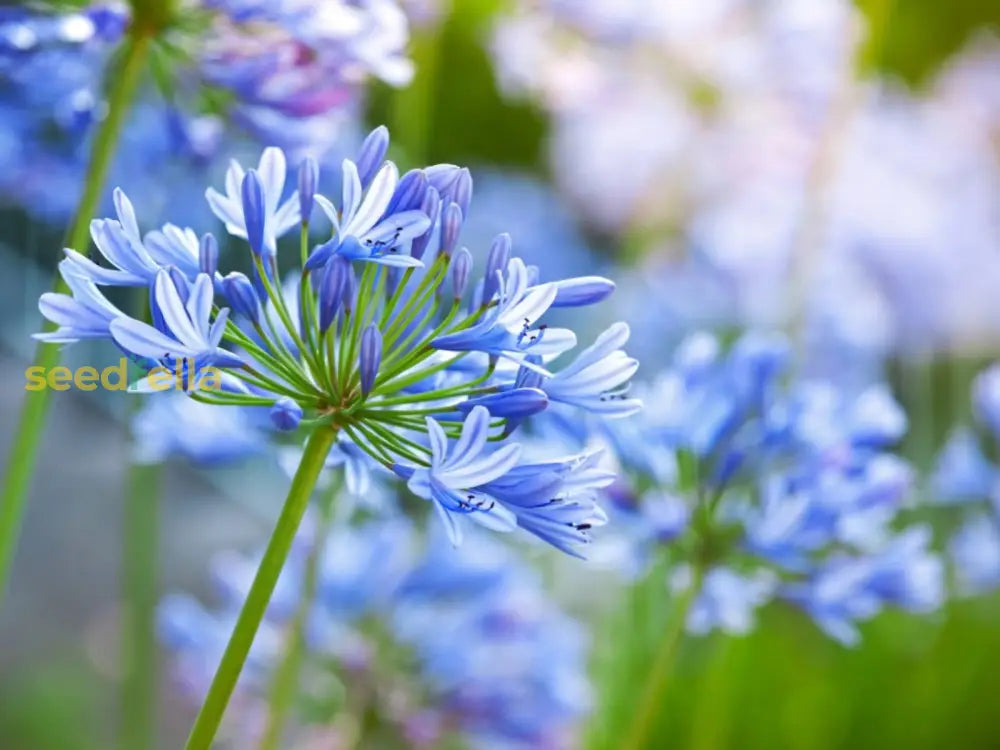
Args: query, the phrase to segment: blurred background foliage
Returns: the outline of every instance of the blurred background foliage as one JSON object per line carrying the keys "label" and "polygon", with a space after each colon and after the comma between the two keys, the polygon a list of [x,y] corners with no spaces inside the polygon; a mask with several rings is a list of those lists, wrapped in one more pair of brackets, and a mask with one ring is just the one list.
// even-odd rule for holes
{"label": "blurred background foliage", "polygon": [[[955,603],[929,619],[886,614],[866,626],[861,646],[848,650],[830,641],[799,613],[775,605],[766,611],[760,626],[750,636],[691,639],[675,671],[658,725],[654,747],[699,750],[762,748],[806,750],[961,747],[965,750],[1000,747],[997,677],[1000,672],[1000,596]],[[367,121],[389,124],[402,162],[444,162],[514,168],[545,176],[546,115],[527,102],[505,100],[499,92],[486,44],[491,17],[505,6],[504,0],[457,0],[443,25],[415,30],[411,48],[417,71],[412,86],[398,90],[376,83],[368,100]],[[107,698],[96,691],[90,664],[54,653],[43,663],[4,672],[0,686],[0,747],[4,750],[93,750],[108,746],[98,715],[109,710]],[[857,63],[920,87],[980,28],[1000,28],[1000,3],[986,0],[857,0],[873,29]],[[918,379],[894,374],[897,391],[918,429],[909,436],[904,453],[925,466],[941,444],[948,426],[967,414],[970,378],[986,360],[948,360],[925,363]],[[659,592],[633,592],[634,599],[600,630],[594,675],[622,686],[623,701],[589,737],[594,750],[613,749],[617,722],[624,722],[631,706],[628,689],[645,675],[650,644],[659,633],[641,633],[642,607],[658,606]],[[0,216],[5,241],[11,246],[52,264],[55,231],[31,224],[21,211],[6,208]]]}
{"label": "blurred background foliage", "polygon": [[948,58],[962,47],[976,31],[986,28],[1000,28],[1000,4],[981,0],[951,0],[947,2],[936,2],[932,0],[856,0],[869,22],[872,33],[864,50],[862,64],[899,77],[911,85],[919,86],[933,76]]}

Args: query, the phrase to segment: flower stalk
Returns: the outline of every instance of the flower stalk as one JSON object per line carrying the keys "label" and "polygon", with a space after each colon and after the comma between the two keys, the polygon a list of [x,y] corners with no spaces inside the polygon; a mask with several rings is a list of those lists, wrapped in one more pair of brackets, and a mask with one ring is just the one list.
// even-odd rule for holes
{"label": "flower stalk", "polygon": [[155,622],[157,601],[159,493],[161,485],[161,473],[159,465],[133,464],[129,467],[128,490],[125,498],[123,552],[123,636],[122,640],[125,670],[122,695],[122,746],[130,750],[148,750],[155,746],[156,730],[157,647]]}
{"label": "flower stalk", "polygon": [[[89,239],[90,222],[96,211],[116,149],[126,116],[130,109],[148,55],[151,39],[141,30],[136,27],[123,43],[121,62],[112,81],[108,97],[108,114],[95,134],[80,201],[67,232],[66,246],[85,255]],[[48,388],[27,392],[15,430],[0,499],[0,602],[5,590],[26,504],[29,486],[43,432],[50,396]],[[61,358],[59,348],[41,343],[37,346],[33,364],[47,371],[56,366]],[[63,278],[56,276],[54,291],[62,293],[68,290]]]}
{"label": "flower stalk", "polygon": [[286,561],[311,495],[336,436],[336,430],[327,427],[317,429],[310,435],[281,512],[214,678],[186,743],[186,750],[206,750],[210,748],[264,615],[281,571]]}
{"label": "flower stalk", "polygon": [[695,563],[690,584],[676,599],[673,610],[660,638],[647,678],[644,684],[631,721],[623,736],[621,750],[641,750],[650,745],[650,735],[654,731],[657,710],[662,704],[663,695],[685,630],[689,612],[701,588],[703,568]]}
{"label": "flower stalk", "polygon": [[305,650],[305,632],[317,592],[320,564],[333,515],[333,506],[341,483],[335,480],[329,490],[322,496],[312,546],[307,556],[299,603],[292,620],[288,626],[284,653],[273,677],[270,694],[267,724],[260,745],[260,750],[276,750],[280,747],[289,709],[294,699]]}

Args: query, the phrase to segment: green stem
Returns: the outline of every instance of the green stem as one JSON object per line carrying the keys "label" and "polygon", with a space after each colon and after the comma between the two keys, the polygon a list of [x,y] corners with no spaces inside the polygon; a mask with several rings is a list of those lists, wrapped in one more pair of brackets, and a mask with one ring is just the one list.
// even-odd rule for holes
{"label": "green stem", "polygon": [[123,648],[125,671],[123,686],[123,748],[130,750],[149,750],[154,747],[156,734],[157,647],[155,621],[157,576],[160,469],[158,465],[133,464],[129,469],[128,490],[125,501],[123,555],[126,563],[123,567]]}
{"label": "green stem", "polygon": [[313,489],[337,433],[331,428],[319,428],[310,435],[280,515],[205,700],[200,710],[186,744],[186,750],[208,750],[215,736],[271,597],[282,568],[287,558]]}
{"label": "green stem", "polygon": [[[151,41],[141,30],[135,30],[125,42],[123,56],[108,96],[108,114],[95,135],[82,194],[76,212],[68,229],[66,246],[83,253],[88,246],[89,226],[97,207],[127,112],[135,93]],[[43,432],[50,394],[48,389],[27,392],[15,431],[0,500],[0,599],[5,589],[26,503],[28,490]],[[49,372],[60,360],[59,347],[50,344],[38,343],[33,364]],[[56,292],[65,292],[69,289],[58,275],[53,285]],[[55,326],[47,325],[45,330],[52,330]]]}
{"label": "green stem", "polygon": [[619,750],[640,750],[650,745],[650,735],[655,727],[657,709],[661,707],[663,695],[679,644],[682,638],[690,609],[701,587],[703,573],[700,566],[695,565],[692,582],[676,601],[671,617],[662,634],[634,714]]}
{"label": "green stem", "polygon": [[266,726],[259,750],[278,750],[280,744],[287,714],[295,695],[304,653],[305,631],[311,609],[316,595],[319,565],[324,549],[332,517],[332,507],[340,483],[335,480],[330,490],[322,498],[319,518],[316,527],[314,541],[306,560],[302,588],[298,605],[289,627],[283,657],[274,675],[271,688],[269,712]]}

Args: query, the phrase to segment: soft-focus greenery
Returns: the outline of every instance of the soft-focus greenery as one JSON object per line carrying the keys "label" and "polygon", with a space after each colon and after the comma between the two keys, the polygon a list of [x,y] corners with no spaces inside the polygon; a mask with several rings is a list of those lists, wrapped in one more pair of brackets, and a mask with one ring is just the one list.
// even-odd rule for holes
{"label": "soft-focus greenery", "polygon": [[866,52],[870,66],[899,77],[911,84],[918,85],[930,77],[949,56],[957,51],[975,33],[983,27],[1000,28],[1000,3],[993,0],[860,0],[855,0],[876,30]]}

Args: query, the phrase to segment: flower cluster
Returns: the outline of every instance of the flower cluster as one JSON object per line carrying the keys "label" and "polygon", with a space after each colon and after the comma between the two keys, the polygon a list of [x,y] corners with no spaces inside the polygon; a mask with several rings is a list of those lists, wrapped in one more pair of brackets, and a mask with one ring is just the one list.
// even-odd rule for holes
{"label": "flower cluster", "polygon": [[182,458],[204,467],[228,464],[265,453],[269,445],[268,420],[259,418],[252,410],[238,407],[222,410],[195,401],[180,393],[170,393],[147,401],[131,420],[131,434],[133,442],[133,460],[145,464],[157,463],[173,458]]}
{"label": "flower cluster", "polygon": [[983,448],[989,447],[991,457],[1000,437],[1000,366],[992,365],[977,376],[973,390],[973,407],[978,429],[960,427],[954,431],[942,451],[929,488],[929,496],[932,503],[962,510],[958,527],[953,532],[949,546],[957,587],[962,593],[978,593],[995,589],[1000,583],[1000,469]]}
{"label": "flower cluster", "polygon": [[[25,8],[0,9],[0,165],[0,198],[20,201],[37,211],[68,214],[72,208],[72,199],[85,157],[81,146],[83,138],[93,124],[104,116],[100,76],[110,48],[120,37],[128,15],[116,5],[94,4],[78,11],[55,15],[40,14]],[[50,201],[58,201],[58,206],[50,208]],[[48,202],[41,200],[48,193]],[[70,194],[66,201],[60,196]]]}
{"label": "flower cluster", "polygon": [[643,418],[610,425],[606,430],[633,479],[617,492],[623,524],[636,527],[640,552],[647,557],[658,543],[669,542],[683,564],[673,575],[673,586],[688,586],[694,572],[701,587],[688,620],[689,630],[701,633],[716,627],[741,633],[752,627],[755,608],[777,597],[804,609],[830,636],[849,644],[858,639],[856,625],[889,605],[920,612],[935,608],[942,596],[941,563],[929,552],[930,530],[920,525],[899,531],[894,525],[911,483],[909,466],[886,450],[904,433],[906,418],[884,387],[874,386],[852,398],[823,382],[796,381],[786,385],[788,350],[783,339],[751,333],[742,337],[726,353],[710,335],[695,335],[678,348],[673,366],[649,390]]}
{"label": "flower cluster", "polygon": [[[441,747],[457,736],[471,747],[563,748],[573,746],[574,727],[590,707],[590,690],[586,676],[586,639],[581,627],[558,610],[543,591],[537,576],[506,548],[482,537],[458,549],[434,542],[421,554],[412,526],[397,519],[335,529],[322,543],[305,630],[305,654],[296,711],[281,747],[329,746],[374,739],[358,736],[360,719],[377,717],[378,747]],[[230,553],[219,558],[214,571],[222,606],[210,610],[186,595],[172,595],[161,604],[160,631],[174,657],[174,675],[195,699],[204,695],[255,568],[254,561]],[[312,545],[303,532],[284,570],[227,718],[235,747],[257,745],[271,680],[304,591]]]}
{"label": "flower cluster", "polygon": [[[541,462],[531,460],[510,437],[524,420],[554,405],[614,417],[634,413],[640,403],[626,397],[627,383],[638,364],[623,352],[629,327],[616,323],[562,368],[552,364],[577,343],[573,331],[541,322],[550,308],[576,308],[601,301],[613,291],[613,282],[595,275],[540,283],[538,271],[513,254],[509,235],[494,239],[481,273],[475,274],[473,254],[457,242],[473,196],[469,171],[446,163],[399,174],[393,162],[384,161],[389,133],[380,127],[365,140],[357,159],[343,162],[340,206],[317,192],[318,165],[307,158],[298,171],[297,190],[287,193],[285,156],[276,148],[266,149],[254,170],[232,164],[223,191],[208,189],[207,201],[230,233],[249,245],[250,273],[220,273],[216,238],[170,224],[141,236],[133,206],[121,190],[115,190],[116,219],[94,220],[90,232],[105,265],[69,249],[59,268],[71,294],[44,293],[40,310],[57,328],[35,337],[63,344],[86,338],[110,339],[138,364],[155,374],[179,373],[177,386],[206,404],[267,408],[276,429],[290,432],[302,425],[337,430],[357,449],[406,480],[411,491],[431,502],[457,544],[463,517],[502,531],[520,527],[571,553],[605,518],[593,499],[597,489],[611,481],[590,452]],[[115,307],[101,291],[106,286],[148,287],[150,319],[135,318]],[[298,228],[301,272],[284,283],[279,272],[279,239]],[[332,224],[331,239],[311,247],[308,232],[314,212]],[[132,385],[135,391],[151,391],[150,376]]]}
{"label": "flower cluster", "polygon": [[[158,91],[144,86],[133,106],[122,139],[129,151],[128,166],[116,165],[111,173],[134,194],[142,193],[153,211],[157,202],[168,204],[171,215],[201,216],[184,196],[198,194],[195,185],[226,166],[224,156],[268,144],[277,144],[293,155],[333,159],[345,132],[352,132],[362,85],[373,76],[396,86],[407,82],[413,71],[403,52],[408,39],[407,19],[394,0],[245,2],[233,0],[199,0],[184,5],[178,16],[191,21],[169,20],[159,36],[169,43],[157,45]],[[125,5],[95,2],[73,11],[53,12],[19,9],[0,14],[0,165],[0,195],[45,218],[63,218],[71,214],[83,180],[92,130],[107,112],[102,80],[133,21]]]}
{"label": "flower cluster", "polygon": [[413,74],[412,65],[403,54],[408,38],[407,18],[395,0],[328,0],[324,2],[293,0],[266,2],[259,0],[202,0],[205,7],[213,12],[213,24],[199,56],[199,71],[205,82],[230,92],[237,98],[233,117],[266,143],[278,143],[293,153],[325,152],[343,119],[357,101],[358,87],[370,75],[397,86],[407,83]]}
{"label": "flower cluster", "polygon": [[[887,351],[974,350],[999,338],[991,293],[1000,281],[1000,264],[992,250],[998,245],[997,196],[1000,165],[994,145],[1000,114],[990,82],[1000,60],[996,35],[977,37],[939,76],[914,92],[860,73],[855,62],[865,54],[864,15],[851,1],[739,0],[685,5],[595,0],[526,0],[497,22],[493,46],[499,79],[509,93],[529,96],[552,115],[551,172],[586,222],[634,242],[637,235],[653,258],[619,300],[631,306],[618,314],[633,322],[649,314],[658,333],[664,330],[663,315],[684,313],[673,325],[682,331],[719,320],[742,327],[804,325],[809,335],[810,365],[826,374],[840,374],[847,359],[864,381]],[[688,268],[677,257],[698,258],[705,279],[671,285]],[[727,288],[708,299],[701,289],[721,277]],[[953,260],[959,255],[980,271],[972,276]],[[678,293],[695,303],[678,311]],[[924,292],[930,283],[938,292],[929,300]]]}

